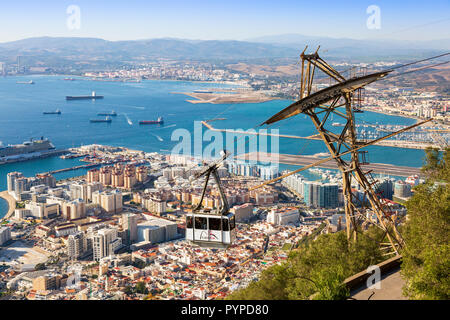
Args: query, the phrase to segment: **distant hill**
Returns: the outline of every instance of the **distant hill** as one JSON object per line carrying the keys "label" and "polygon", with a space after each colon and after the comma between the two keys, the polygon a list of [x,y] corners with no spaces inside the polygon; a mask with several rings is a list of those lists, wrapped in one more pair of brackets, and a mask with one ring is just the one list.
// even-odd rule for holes
{"label": "distant hill", "polygon": [[179,39],[157,39],[126,41],[107,41],[102,39],[88,38],[59,38],[43,37],[41,38],[32,38],[6,43],[0,43],[0,59],[10,56],[22,55],[27,56],[36,55],[43,56],[47,55],[52,56],[57,55],[63,58],[74,58],[78,56],[83,59],[95,58],[115,61],[120,60],[137,60],[161,58],[176,59],[234,59],[283,58],[295,57],[298,49],[269,44],[238,41],[195,41]]}
{"label": "distant hill", "polygon": [[282,34],[278,35],[274,35],[248,39],[247,40],[252,42],[270,44],[302,50],[308,45],[309,50],[314,50],[320,45],[320,50],[324,56],[324,53],[332,58],[348,58],[366,61],[373,61],[383,59],[403,59],[418,58],[448,51],[450,51],[450,38],[446,39],[425,41],[409,41],[387,40],[361,40],[345,38],[315,37],[298,34]]}
{"label": "distant hill", "polygon": [[255,38],[248,41],[190,40],[169,38],[126,41],[110,41],[94,38],[81,38],[47,37],[31,38],[5,43],[0,43],[0,61],[14,62],[18,56],[23,56],[27,63],[67,67],[76,64],[80,65],[103,66],[149,61],[162,58],[181,60],[234,61],[275,60],[287,60],[295,61],[307,43],[312,51],[320,44],[322,55],[328,59],[369,61],[418,58],[444,52],[446,48],[450,48],[450,39],[440,41],[416,42],[405,42],[344,39],[338,39],[322,37],[313,37],[291,34]]}

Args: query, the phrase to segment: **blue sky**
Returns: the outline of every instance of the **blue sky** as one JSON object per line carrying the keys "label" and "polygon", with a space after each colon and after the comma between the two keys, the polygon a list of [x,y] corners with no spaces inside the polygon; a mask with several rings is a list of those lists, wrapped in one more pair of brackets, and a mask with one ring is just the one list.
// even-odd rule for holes
{"label": "blue sky", "polygon": [[[254,0],[158,0],[52,0],[19,0],[11,1],[2,0],[0,6],[0,42],[11,41],[30,37],[51,36],[97,37],[109,40],[129,40],[168,37],[195,39],[231,39],[242,40],[259,36],[294,33],[315,36],[327,36],[337,38],[373,39],[430,40],[450,38],[450,0],[419,1],[415,0],[406,1],[400,0],[393,1],[365,0],[353,1]],[[366,22],[369,16],[365,11],[370,4],[380,7],[381,28],[376,30],[367,29]],[[81,14],[80,29],[70,30],[67,26],[67,9],[71,5],[78,5]]]}

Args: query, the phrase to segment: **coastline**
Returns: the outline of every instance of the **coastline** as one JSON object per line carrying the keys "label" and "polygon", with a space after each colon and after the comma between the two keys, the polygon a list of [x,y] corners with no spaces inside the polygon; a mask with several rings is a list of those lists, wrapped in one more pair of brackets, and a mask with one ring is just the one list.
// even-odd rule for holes
{"label": "coastline", "polygon": [[0,192],[0,198],[3,198],[8,204],[8,210],[4,217],[0,218],[7,220],[11,218],[11,217],[14,213],[16,205],[16,200],[10,195],[9,194],[7,190]]}

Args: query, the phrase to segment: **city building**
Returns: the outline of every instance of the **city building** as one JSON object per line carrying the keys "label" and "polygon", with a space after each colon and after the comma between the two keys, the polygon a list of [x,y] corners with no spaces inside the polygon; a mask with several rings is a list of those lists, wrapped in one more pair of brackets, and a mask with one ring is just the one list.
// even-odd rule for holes
{"label": "city building", "polygon": [[294,207],[284,207],[282,208],[277,208],[273,209],[268,213],[267,218],[267,222],[273,225],[282,225],[293,224],[298,223],[300,218],[298,209]]}
{"label": "city building", "polygon": [[172,240],[177,238],[177,223],[163,219],[147,215],[144,215],[147,221],[137,224],[137,230],[138,242],[159,243]]}
{"label": "city building", "polygon": [[305,181],[303,183],[303,197],[305,204],[312,207],[321,208],[335,208],[339,206],[338,197],[338,193],[339,189],[337,184],[306,181]]}
{"label": "city building", "polygon": [[0,245],[2,245],[11,240],[11,230],[9,227],[1,226],[0,227]]}
{"label": "city building", "polygon": [[137,222],[139,219],[139,215],[137,214],[128,213],[124,213],[121,218],[122,228],[126,233],[126,242],[127,244],[131,244],[137,241],[138,239],[137,226]]}
{"label": "city building", "polygon": [[407,198],[411,196],[411,184],[407,183],[403,181],[399,180],[400,181],[396,181],[394,185],[394,197],[403,198],[401,199]]}
{"label": "city building", "polygon": [[71,220],[85,217],[86,215],[86,207],[85,202],[81,199],[76,199],[69,202],[64,202],[62,212],[62,216],[67,220]]}
{"label": "city building", "polygon": [[76,260],[82,256],[87,252],[88,248],[87,239],[83,231],[79,231],[74,234],[72,234],[68,236],[67,247],[67,254],[71,260]]}
{"label": "city building", "polygon": [[117,229],[113,228],[104,228],[96,231],[92,236],[93,260],[98,261],[103,258],[108,256],[114,254],[116,250],[122,246],[121,240],[118,236]]}
{"label": "city building", "polygon": [[30,215],[34,217],[34,218],[41,219],[53,218],[59,215],[60,213],[60,208],[59,204],[55,203],[47,203],[33,202],[29,202],[25,204],[25,209],[29,210]]}
{"label": "city building", "polygon": [[249,220],[253,217],[253,204],[249,203],[245,203],[245,204],[235,206],[229,210],[235,214],[236,223],[237,222],[245,222]]}
{"label": "city building", "polygon": [[121,190],[115,190],[113,191],[101,191],[103,192],[97,191],[93,192],[92,197],[92,202],[99,205],[108,213],[120,213],[123,208],[123,198]]}

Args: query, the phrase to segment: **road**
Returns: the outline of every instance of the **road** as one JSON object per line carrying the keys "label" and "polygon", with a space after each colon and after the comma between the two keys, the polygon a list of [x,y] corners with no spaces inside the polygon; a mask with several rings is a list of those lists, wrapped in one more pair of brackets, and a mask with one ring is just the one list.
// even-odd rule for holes
{"label": "road", "polygon": [[[279,163],[291,165],[302,166],[313,164],[313,163],[322,159],[318,157],[297,155],[281,154],[277,157],[271,154],[260,152],[254,152],[235,156],[236,159],[266,162]],[[380,163],[371,163],[366,165],[362,165],[363,170],[367,171],[372,170],[373,173],[407,177],[411,175],[416,175],[421,176],[422,174],[420,168],[403,166],[398,166]],[[329,169],[338,169],[337,165],[335,160],[330,160],[317,166],[319,167]]]}

